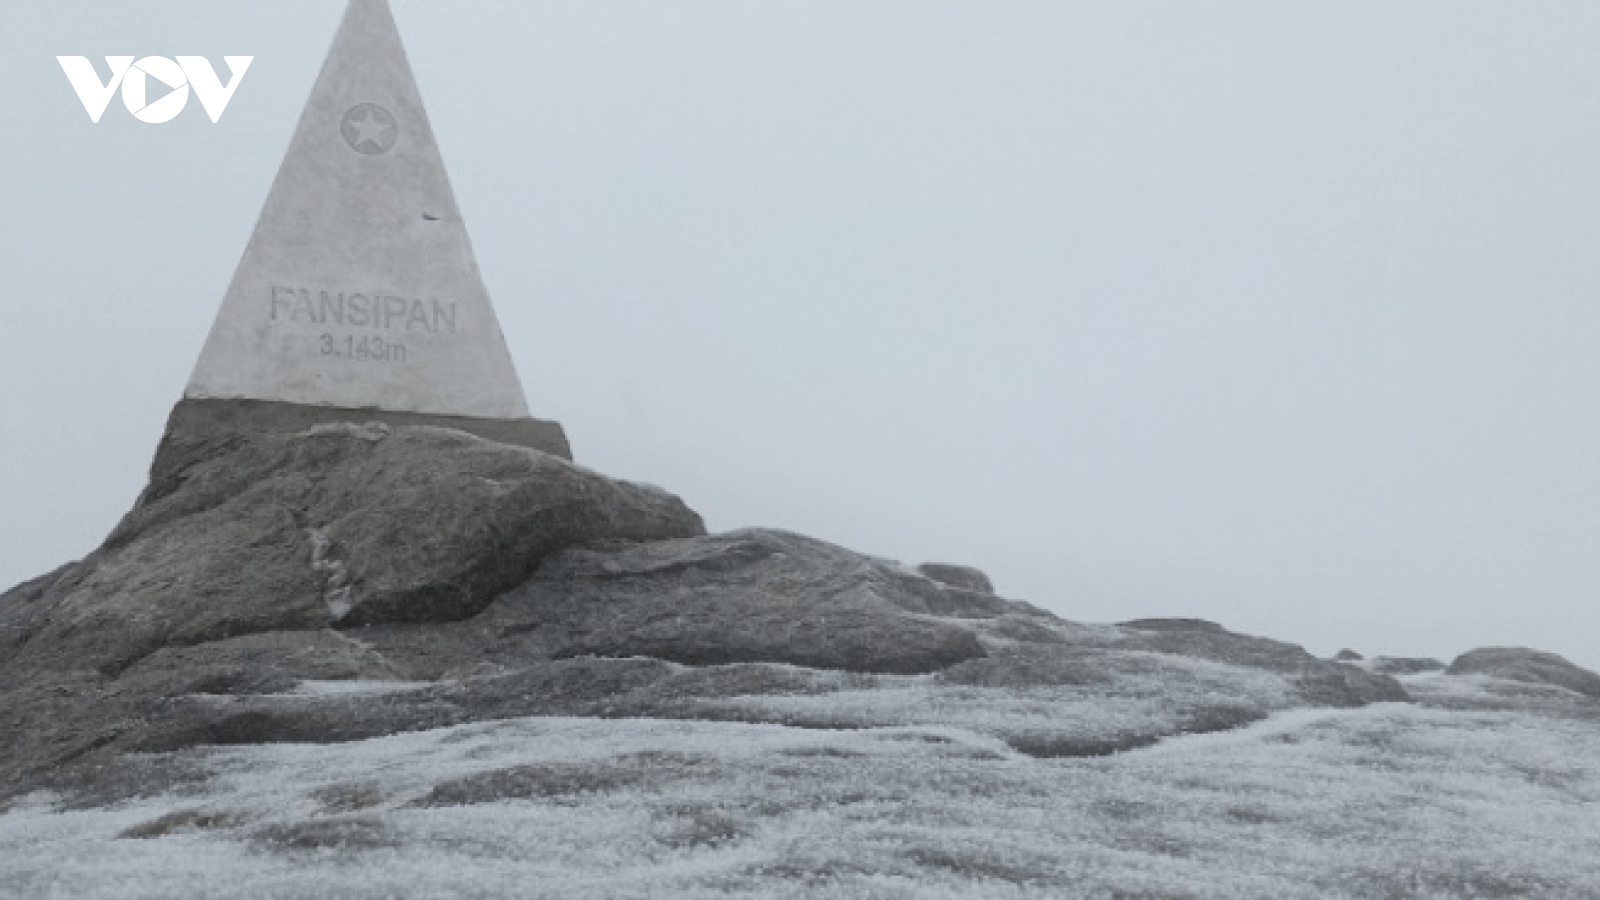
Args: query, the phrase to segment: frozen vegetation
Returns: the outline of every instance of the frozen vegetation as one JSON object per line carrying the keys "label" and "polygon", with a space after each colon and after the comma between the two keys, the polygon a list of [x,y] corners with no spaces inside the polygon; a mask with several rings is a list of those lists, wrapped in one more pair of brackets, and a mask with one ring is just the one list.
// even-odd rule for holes
{"label": "frozen vegetation", "polygon": [[[1018,752],[991,733],[1007,715],[926,686],[898,688],[879,697],[909,724],[842,730],[722,722],[550,717],[482,723],[332,745],[278,744],[126,758],[76,794],[35,793],[18,799],[0,821],[0,893],[20,897],[575,897],[738,896],[765,897],[1594,897],[1600,886],[1600,709],[1567,691],[1431,673],[1406,679],[1421,702],[1287,711],[1235,730],[1167,738],[1152,746],[1093,758],[1039,758]],[[1026,715],[1119,718],[1120,704],[1032,699]],[[808,696],[800,706],[852,715],[875,706],[857,692]]]}

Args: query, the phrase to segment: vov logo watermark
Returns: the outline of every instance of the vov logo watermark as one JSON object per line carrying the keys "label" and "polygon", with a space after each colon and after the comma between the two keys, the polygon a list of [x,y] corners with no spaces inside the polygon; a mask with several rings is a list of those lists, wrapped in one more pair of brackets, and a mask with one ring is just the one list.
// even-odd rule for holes
{"label": "vov logo watermark", "polygon": [[[224,86],[209,61],[203,56],[180,56],[175,59],[157,56],[148,56],[137,60],[132,56],[106,56],[111,78],[103,83],[89,58],[81,56],[56,56],[93,122],[98,123],[120,85],[124,106],[140,121],[155,124],[171,121],[185,108],[192,88],[213,123],[218,122],[253,60],[253,56],[223,56],[230,71],[230,82]],[[171,89],[163,96],[149,101],[151,79]]]}

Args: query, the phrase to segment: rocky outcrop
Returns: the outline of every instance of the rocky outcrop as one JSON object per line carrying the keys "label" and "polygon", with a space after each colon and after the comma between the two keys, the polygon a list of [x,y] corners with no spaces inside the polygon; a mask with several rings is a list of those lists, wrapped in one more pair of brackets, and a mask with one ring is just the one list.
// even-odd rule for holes
{"label": "rocky outcrop", "polygon": [[1430,658],[1377,656],[1370,663],[1370,669],[1380,673],[1394,675],[1441,671],[1447,668],[1443,662]]}
{"label": "rocky outcrop", "polygon": [[992,582],[984,572],[976,568],[959,565],[939,563],[923,563],[916,568],[919,573],[942,584],[980,593],[991,594],[995,593]]}
{"label": "rocky outcrop", "polygon": [[1486,675],[1511,681],[1558,686],[1600,700],[1600,675],[1577,666],[1557,654],[1523,648],[1492,647],[1476,649],[1458,656],[1447,669],[1450,675]]}
{"label": "rocky outcrop", "polygon": [[1135,620],[1119,624],[1129,635],[1119,646],[1149,650],[1276,672],[1294,679],[1309,702],[1319,705],[1350,707],[1376,702],[1401,701],[1409,699],[1405,689],[1392,677],[1345,663],[1318,659],[1299,645],[1231,632],[1218,624],[1198,619],[1164,618]]}
{"label": "rocky outcrop", "polygon": [[1129,620],[1118,625],[1128,633],[1123,646],[1211,660],[1228,664],[1285,673],[1297,672],[1310,664],[1338,665],[1316,658],[1299,645],[1265,638],[1235,633],[1216,623],[1203,620],[1179,618]]}
{"label": "rocky outcrop", "polygon": [[659,489],[616,481],[538,451],[498,444],[447,429],[333,425],[287,435],[231,436],[150,486],[100,549],[80,563],[0,597],[0,639],[16,664],[40,668],[93,668],[112,675],[162,647],[196,644],[242,634],[393,622],[442,622],[470,617],[531,574],[545,557],[568,546],[598,539],[658,539],[703,534],[701,519],[679,500]]}
{"label": "rocky outcrop", "polygon": [[[170,751],[202,744],[346,741],[492,719],[541,715],[718,719],[840,729],[966,723],[1034,756],[1092,755],[1146,746],[1168,735],[1231,728],[1298,705],[1348,706],[1407,697],[1394,678],[1314,657],[1296,645],[1239,634],[1200,620],[1160,619],[1097,627],[1066,622],[1029,604],[997,597],[983,572],[933,563],[914,569],[796,534],[755,528],[708,536],[694,511],[660,489],[610,479],[553,456],[442,428],[326,424],[297,433],[221,431],[168,448],[136,506],[93,555],[0,594],[0,796],[90,770],[125,751]],[[1038,702],[1117,714],[1040,716]]]}
{"label": "rocky outcrop", "polygon": [[529,418],[504,419],[403,412],[373,408],[358,409],[261,400],[184,398],[173,407],[151,466],[151,482],[161,483],[198,459],[210,455],[219,441],[242,441],[263,433],[293,434],[318,426],[342,422],[359,425],[377,422],[391,427],[428,426],[465,432],[493,442],[536,449],[572,461],[572,452],[560,423]]}
{"label": "rocky outcrop", "polygon": [[1015,607],[994,596],[945,586],[906,575],[897,567],[823,542],[784,532],[752,529],[711,536],[654,542],[611,551],[575,548],[559,554],[498,604],[505,629],[538,631],[552,656],[646,656],[694,665],[765,661],[852,671],[913,673],[934,671],[985,653],[974,632],[946,619],[998,618]]}

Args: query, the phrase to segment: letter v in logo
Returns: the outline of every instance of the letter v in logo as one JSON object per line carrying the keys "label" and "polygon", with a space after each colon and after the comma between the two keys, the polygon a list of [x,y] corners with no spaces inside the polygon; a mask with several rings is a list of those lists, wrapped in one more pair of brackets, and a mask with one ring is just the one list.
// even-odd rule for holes
{"label": "letter v in logo", "polygon": [[213,123],[217,123],[253,60],[253,56],[223,56],[232,76],[229,85],[223,86],[208,60],[201,56],[178,56],[177,60]]}
{"label": "letter v in logo", "polygon": [[98,122],[134,60],[133,56],[105,56],[112,78],[106,83],[102,84],[91,62],[84,56],[58,56],[57,58],[93,122]]}

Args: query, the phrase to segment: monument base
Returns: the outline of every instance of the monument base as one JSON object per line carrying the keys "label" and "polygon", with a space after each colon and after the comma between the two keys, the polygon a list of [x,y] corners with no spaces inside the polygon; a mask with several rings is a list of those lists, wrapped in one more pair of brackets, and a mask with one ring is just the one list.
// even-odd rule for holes
{"label": "monument base", "polygon": [[183,465],[199,446],[230,434],[287,433],[303,431],[320,424],[345,422],[356,424],[379,422],[392,426],[428,426],[455,429],[498,443],[527,447],[571,460],[571,450],[560,423],[530,418],[500,419],[393,411],[371,408],[358,409],[247,399],[182,399],[174,406],[152,464],[151,481],[155,484]]}

